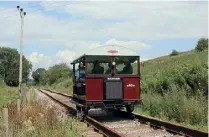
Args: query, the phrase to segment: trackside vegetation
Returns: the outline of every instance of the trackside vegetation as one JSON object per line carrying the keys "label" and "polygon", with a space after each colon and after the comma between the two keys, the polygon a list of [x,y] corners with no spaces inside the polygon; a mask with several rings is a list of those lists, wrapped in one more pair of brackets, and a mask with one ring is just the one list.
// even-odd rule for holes
{"label": "trackside vegetation", "polygon": [[[142,64],[144,64],[141,68],[141,96],[143,100],[144,105],[138,107],[135,111],[137,113],[141,113],[166,120],[181,123],[185,125],[190,126],[207,131],[208,108],[208,52],[207,45],[199,44],[205,39],[200,39],[197,44],[197,47],[193,50],[187,52],[183,52],[178,54],[174,56],[166,56],[147,61]],[[201,52],[198,47],[205,47],[201,48]]]}
{"label": "trackside vegetation", "polygon": [[[17,110],[16,100],[18,97],[18,93],[17,88],[12,88],[5,85],[1,81],[0,86],[0,136],[4,136],[4,130],[3,123],[2,110],[3,106],[8,108],[9,118],[9,135],[17,137],[35,137],[39,136],[44,137],[58,137],[56,136],[65,137],[77,137],[81,136],[79,132],[80,132],[79,126],[83,126],[82,123],[78,122],[74,119],[71,117],[64,116],[66,115],[65,113],[63,117],[58,117],[60,111],[54,106],[49,105],[45,105],[49,103],[48,102],[44,100],[36,100],[35,93],[31,94],[31,98],[32,100],[29,104],[24,101],[22,105],[21,106],[21,113],[18,113]],[[30,90],[25,87],[22,89],[26,91]]]}
{"label": "trackside vegetation", "polygon": [[1,80],[0,81],[0,109],[8,103],[12,102],[13,100],[17,99],[18,95],[18,91],[17,88],[5,86],[7,85]]}

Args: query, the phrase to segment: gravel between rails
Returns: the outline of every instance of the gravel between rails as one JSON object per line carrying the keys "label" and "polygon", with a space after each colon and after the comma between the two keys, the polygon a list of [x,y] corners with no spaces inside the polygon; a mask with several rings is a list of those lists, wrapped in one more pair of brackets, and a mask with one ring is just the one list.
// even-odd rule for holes
{"label": "gravel between rails", "polygon": [[139,121],[135,119],[135,120],[126,119],[126,118],[111,117],[111,121],[110,118],[108,121],[102,120],[101,121],[104,125],[112,129],[121,134],[125,135],[127,137],[183,137],[181,136],[172,134],[164,130],[160,129],[155,129],[152,127],[151,127],[148,125],[140,123]]}

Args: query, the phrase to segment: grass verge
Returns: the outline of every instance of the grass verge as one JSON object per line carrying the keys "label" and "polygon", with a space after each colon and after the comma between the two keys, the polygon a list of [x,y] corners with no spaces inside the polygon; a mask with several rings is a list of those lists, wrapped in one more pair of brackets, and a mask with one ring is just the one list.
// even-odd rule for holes
{"label": "grass verge", "polygon": [[9,118],[13,136],[18,137],[29,137],[27,136],[34,137],[38,137],[36,136],[45,137],[70,137],[79,137],[79,134],[75,126],[74,126],[76,122],[74,119],[68,117],[64,119],[58,119],[57,115],[57,111],[55,107],[48,108],[46,107],[46,103],[38,101],[32,101],[31,103],[26,105],[22,108],[21,113],[16,112],[16,104],[11,104],[9,107]]}
{"label": "grass verge", "polygon": [[204,96],[192,97],[187,97],[185,91],[179,90],[176,91],[172,91],[167,93],[163,96],[160,95],[155,93],[143,93],[141,94],[144,104],[144,105],[136,107],[135,112],[136,113],[147,115],[158,118],[163,120],[181,124],[190,127],[205,131],[209,130],[208,129],[208,121],[207,123],[208,117],[208,109],[207,100]]}
{"label": "grass verge", "polygon": [[18,98],[18,89],[15,87],[8,87],[4,85],[0,85],[0,108],[1,108],[5,105],[13,101]]}

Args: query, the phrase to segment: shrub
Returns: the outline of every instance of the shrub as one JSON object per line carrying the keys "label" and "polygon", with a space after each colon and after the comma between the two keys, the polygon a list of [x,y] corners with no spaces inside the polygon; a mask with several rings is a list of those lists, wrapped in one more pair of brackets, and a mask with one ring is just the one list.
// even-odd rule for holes
{"label": "shrub", "polygon": [[198,40],[200,41],[197,42],[197,45],[195,49],[195,50],[199,51],[203,51],[207,49],[208,49],[208,39],[202,38]]}
{"label": "shrub", "polygon": [[174,49],[170,55],[170,56],[174,56],[179,55],[179,52],[178,51]]}

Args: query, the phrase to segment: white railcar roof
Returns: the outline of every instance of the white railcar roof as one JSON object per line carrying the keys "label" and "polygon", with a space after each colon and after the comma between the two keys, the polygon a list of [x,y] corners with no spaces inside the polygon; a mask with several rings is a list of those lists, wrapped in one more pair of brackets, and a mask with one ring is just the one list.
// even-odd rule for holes
{"label": "white railcar roof", "polygon": [[89,56],[91,55],[96,56],[140,56],[138,55],[140,54],[135,51],[126,47],[117,45],[103,45],[105,46],[100,46],[96,48],[90,50],[86,52],[86,53],[79,57],[75,59],[72,63],[74,63],[82,57],[86,55]]}

